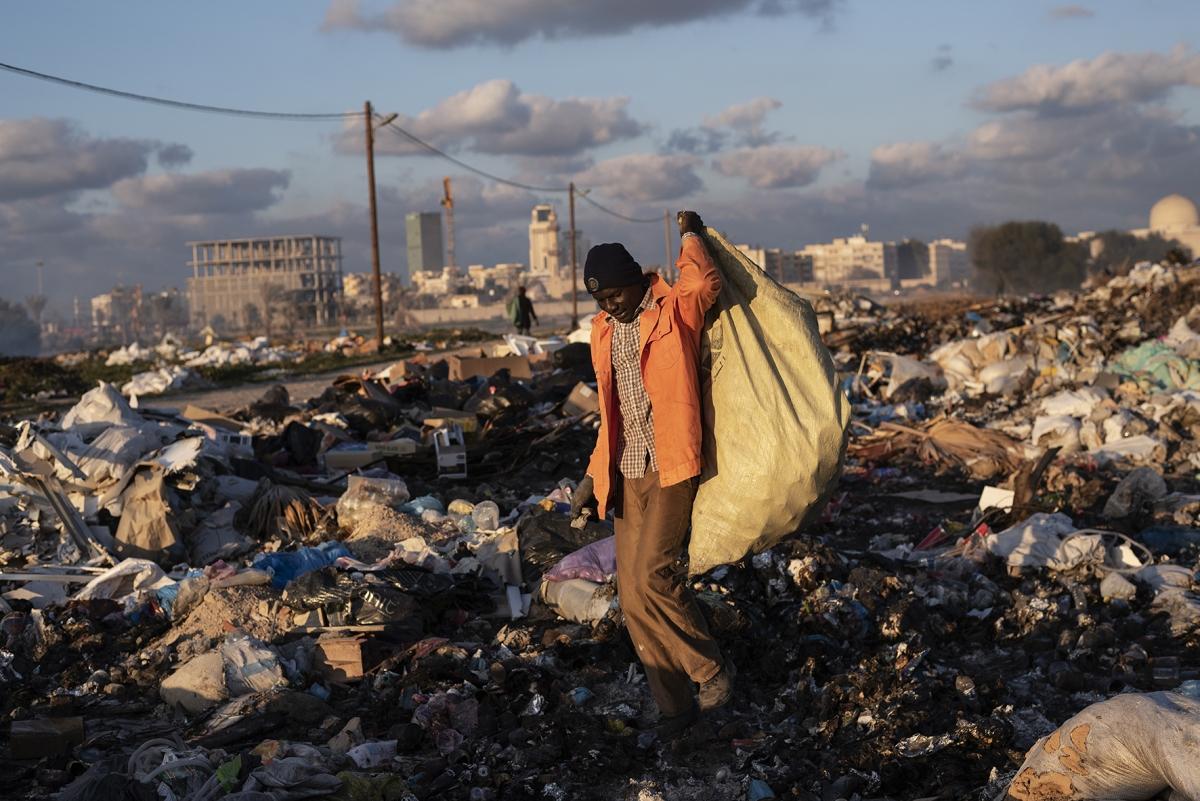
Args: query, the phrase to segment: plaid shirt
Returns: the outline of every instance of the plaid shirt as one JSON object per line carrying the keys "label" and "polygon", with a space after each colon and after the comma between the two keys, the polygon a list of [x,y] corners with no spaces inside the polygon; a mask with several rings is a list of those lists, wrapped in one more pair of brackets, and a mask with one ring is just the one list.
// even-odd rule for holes
{"label": "plaid shirt", "polygon": [[645,474],[648,464],[651,471],[658,471],[654,440],[653,414],[642,376],[640,362],[641,349],[640,334],[640,315],[655,305],[652,291],[648,288],[638,309],[638,314],[631,323],[622,323],[609,316],[609,320],[613,327],[612,340],[612,359],[622,427],[618,430],[617,457],[621,472],[626,478],[642,478]]}

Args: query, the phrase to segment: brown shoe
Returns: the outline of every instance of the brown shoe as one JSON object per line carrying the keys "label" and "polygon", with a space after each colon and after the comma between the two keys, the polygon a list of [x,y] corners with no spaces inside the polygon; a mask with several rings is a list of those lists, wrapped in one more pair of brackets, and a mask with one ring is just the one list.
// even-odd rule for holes
{"label": "brown shoe", "polygon": [[699,708],[701,712],[707,712],[721,707],[727,704],[732,698],[734,680],[736,672],[731,662],[726,662],[718,674],[701,685],[699,691]]}
{"label": "brown shoe", "polygon": [[661,742],[669,742],[678,738],[690,729],[696,722],[698,714],[694,706],[691,710],[680,715],[669,717],[662,717],[652,730]]}

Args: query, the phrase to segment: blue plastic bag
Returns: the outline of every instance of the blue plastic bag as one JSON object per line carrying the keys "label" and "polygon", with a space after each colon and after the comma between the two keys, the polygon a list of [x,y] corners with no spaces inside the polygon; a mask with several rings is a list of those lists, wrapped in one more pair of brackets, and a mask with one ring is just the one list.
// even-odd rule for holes
{"label": "blue plastic bag", "polygon": [[303,548],[296,551],[262,554],[255,558],[252,566],[257,569],[266,571],[272,575],[271,585],[277,589],[282,589],[291,581],[304,574],[330,566],[337,558],[353,556],[342,542],[330,541],[314,547]]}

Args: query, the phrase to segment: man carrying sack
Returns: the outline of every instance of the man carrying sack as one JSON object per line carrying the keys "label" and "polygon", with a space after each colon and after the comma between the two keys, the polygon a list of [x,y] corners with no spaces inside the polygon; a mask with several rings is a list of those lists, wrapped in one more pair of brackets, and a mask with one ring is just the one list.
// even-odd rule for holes
{"label": "man carrying sack", "polygon": [[572,514],[576,518],[594,497],[601,518],[611,511],[615,519],[618,590],[626,624],[662,717],[656,731],[666,740],[685,732],[700,712],[726,705],[732,694],[732,665],[724,662],[677,563],[685,548],[702,463],[701,396],[699,377],[699,343],[706,312],[717,300],[722,281],[701,237],[705,227],[697,213],[685,210],[677,218],[682,238],[678,280],[673,288],[656,275],[647,276],[621,243],[601,244],[589,250],[585,264],[585,285],[602,310],[593,320],[591,350],[600,399],[601,427],[587,473],[573,497]]}

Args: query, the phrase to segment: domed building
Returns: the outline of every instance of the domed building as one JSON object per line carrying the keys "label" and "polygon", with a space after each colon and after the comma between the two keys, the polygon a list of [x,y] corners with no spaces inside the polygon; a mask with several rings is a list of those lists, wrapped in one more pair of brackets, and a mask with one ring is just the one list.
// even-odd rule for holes
{"label": "domed building", "polygon": [[1143,236],[1156,234],[1168,239],[1175,239],[1191,250],[1193,258],[1200,258],[1200,211],[1192,200],[1180,194],[1173,194],[1163,197],[1151,207],[1148,228],[1131,231],[1134,235]]}

